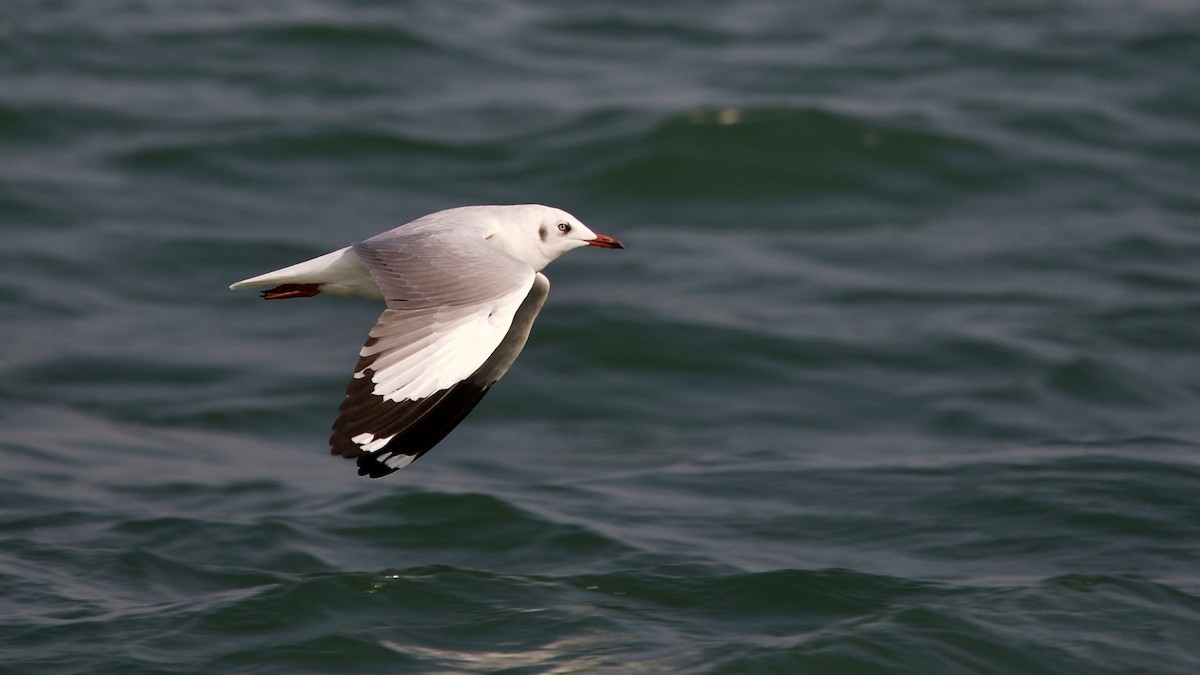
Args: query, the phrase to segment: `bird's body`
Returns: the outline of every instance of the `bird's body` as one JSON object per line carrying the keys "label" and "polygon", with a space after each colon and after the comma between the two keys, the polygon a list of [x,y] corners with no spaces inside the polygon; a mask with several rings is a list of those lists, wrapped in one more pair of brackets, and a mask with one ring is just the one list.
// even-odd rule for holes
{"label": "bird's body", "polygon": [[539,271],[565,251],[584,246],[623,248],[614,238],[596,234],[563,210],[537,205],[463,207],[434,213],[356,244],[313,259],[233,284],[232,289],[271,287],[261,294],[268,300],[324,294],[383,299],[387,305],[362,348],[330,439],[331,453],[357,459],[360,474],[379,478],[407,465],[436,445],[461,421],[514,362],[547,295],[550,281]]}

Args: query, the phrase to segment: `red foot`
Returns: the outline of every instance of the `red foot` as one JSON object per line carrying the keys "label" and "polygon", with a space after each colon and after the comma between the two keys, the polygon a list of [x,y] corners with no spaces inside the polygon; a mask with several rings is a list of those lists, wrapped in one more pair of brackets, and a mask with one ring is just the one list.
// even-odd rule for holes
{"label": "red foot", "polygon": [[261,298],[268,300],[283,299],[303,297],[311,297],[320,293],[320,284],[284,284],[268,290],[261,292]]}

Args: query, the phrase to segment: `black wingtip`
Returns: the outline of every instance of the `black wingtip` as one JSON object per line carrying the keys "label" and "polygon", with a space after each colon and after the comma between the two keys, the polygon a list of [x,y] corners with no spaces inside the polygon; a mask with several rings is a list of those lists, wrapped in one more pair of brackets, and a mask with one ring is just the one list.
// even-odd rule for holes
{"label": "black wingtip", "polygon": [[388,475],[398,470],[390,467],[379,461],[374,453],[364,453],[357,458],[358,471],[358,475],[373,478],[380,478]]}

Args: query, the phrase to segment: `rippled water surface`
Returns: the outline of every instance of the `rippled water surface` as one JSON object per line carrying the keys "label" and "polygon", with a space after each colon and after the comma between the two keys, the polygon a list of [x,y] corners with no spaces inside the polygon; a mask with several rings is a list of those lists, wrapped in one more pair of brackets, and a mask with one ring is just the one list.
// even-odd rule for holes
{"label": "rippled water surface", "polygon": [[[16,1],[0,9],[0,668],[14,673],[215,672],[1200,673],[1200,6],[1190,2],[851,2],[816,8],[783,1],[607,3],[278,0],[255,2]],[[270,304],[226,285],[362,239],[430,211],[468,203],[554,203],[627,244],[626,251],[580,250],[551,265],[552,292],[523,357],[467,421],[427,457],[382,481],[362,479],[324,445],[358,349],[380,306],[332,297]]]}

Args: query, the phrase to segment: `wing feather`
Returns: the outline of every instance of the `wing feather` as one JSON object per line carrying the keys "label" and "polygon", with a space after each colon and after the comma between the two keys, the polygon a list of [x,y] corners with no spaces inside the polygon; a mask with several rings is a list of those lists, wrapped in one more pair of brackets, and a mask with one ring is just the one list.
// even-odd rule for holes
{"label": "wing feather", "polygon": [[330,439],[332,454],[359,459],[360,475],[384,476],[419,457],[449,433],[472,409],[517,356],[548,290],[548,282],[528,265],[490,246],[480,234],[447,232],[403,234],[394,231],[355,245],[354,250],[367,266],[388,303],[363,346]]}

